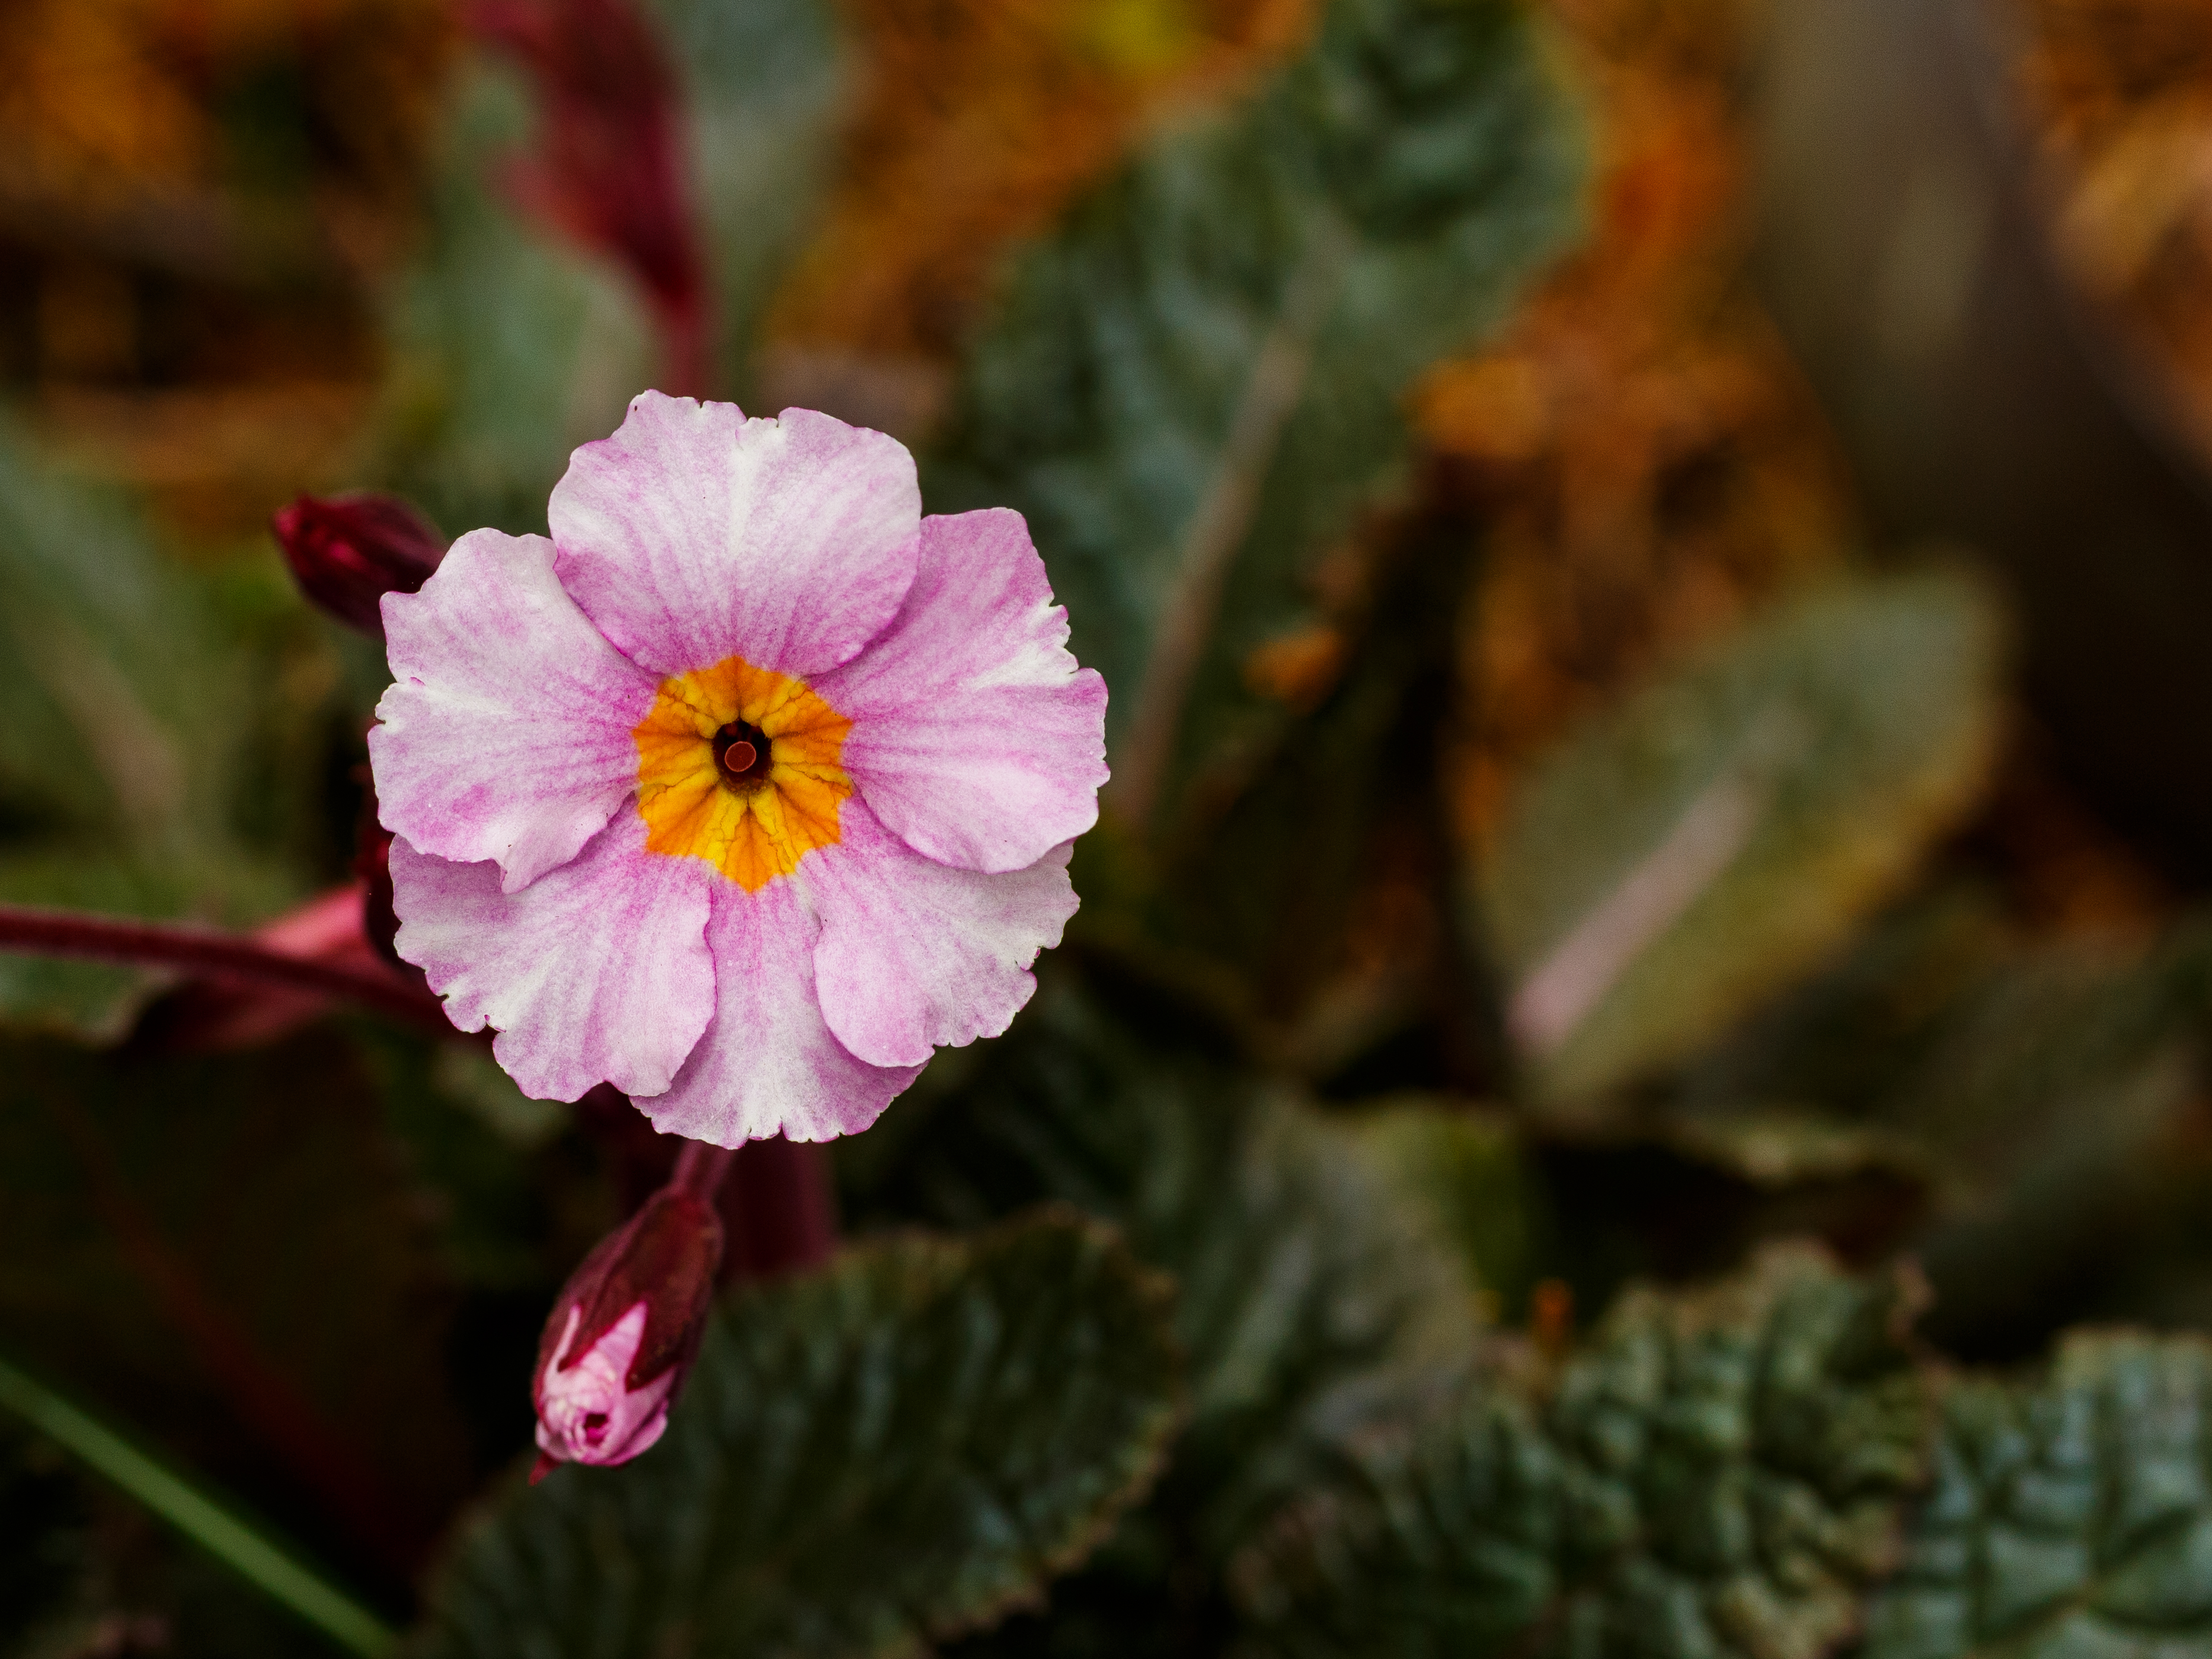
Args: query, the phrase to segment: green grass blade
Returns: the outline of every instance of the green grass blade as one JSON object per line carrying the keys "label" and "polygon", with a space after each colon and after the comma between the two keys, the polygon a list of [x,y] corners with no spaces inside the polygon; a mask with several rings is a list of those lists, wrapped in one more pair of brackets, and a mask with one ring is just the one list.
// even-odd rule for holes
{"label": "green grass blade", "polygon": [[30,1377],[0,1360],[0,1401],[264,1592],[356,1654],[383,1656],[396,1644],[397,1634],[362,1607],[179,1475]]}

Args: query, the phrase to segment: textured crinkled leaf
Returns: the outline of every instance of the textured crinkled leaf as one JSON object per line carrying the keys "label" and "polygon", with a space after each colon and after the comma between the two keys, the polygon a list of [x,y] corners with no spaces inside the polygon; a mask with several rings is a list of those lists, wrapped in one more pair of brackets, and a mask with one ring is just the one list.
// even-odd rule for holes
{"label": "textured crinkled leaf", "polygon": [[1286,1655],[1551,1653],[1585,1659],[1639,1654],[1665,1659],[1816,1659],[1856,1633],[1864,1590],[1897,1562],[1906,1498],[1924,1473],[1929,1395],[1902,1346],[1905,1302],[1898,1284],[1845,1279],[1810,1253],[1777,1250],[1742,1279],[1692,1297],[1633,1291],[1542,1398],[1501,1379],[1472,1390],[1461,1413],[1415,1435],[1368,1447],[1340,1488],[1290,1509],[1238,1564],[1239,1595],[1272,1650]]}
{"label": "textured crinkled leaf", "polygon": [[464,1437],[449,1401],[443,1348],[450,1304],[424,1218],[384,1133],[379,1109],[342,1042],[327,1030],[249,1054],[176,1060],[86,1052],[56,1042],[11,1040],[0,1051],[0,1310],[9,1350],[55,1384],[80,1392],[290,1525],[312,1544],[401,1580],[471,1478]]}
{"label": "textured crinkled leaf", "polygon": [[1152,143],[1016,262],[1000,305],[967,363],[944,460],[927,477],[933,506],[1003,503],[1024,511],[1074,627],[1073,649],[1115,688],[1109,730],[1124,809],[1141,809],[1167,776],[1193,696],[1208,710],[1186,744],[1202,754],[1258,708],[1237,676],[1245,653],[1303,612],[1299,580],[1388,478],[1405,445],[1395,399],[1416,373],[1495,320],[1533,264],[1556,247],[1572,216],[1581,168],[1579,132],[1522,9],[1494,0],[1334,0],[1309,47],[1235,112],[1194,121]]}
{"label": "textured crinkled leaf", "polygon": [[1138,1266],[1109,1231],[1066,1216],[1046,1215],[963,1243],[911,1239],[855,1249],[824,1273],[738,1295],[714,1323],[664,1441],[636,1462],[613,1470],[561,1469],[537,1487],[514,1489],[459,1545],[441,1582],[418,1651],[431,1656],[803,1655],[878,1656],[921,1652],[933,1638],[990,1621],[1085,1554],[1155,1475],[1178,1411],[1178,1369],[1163,1283]]}
{"label": "textured crinkled leaf", "polygon": [[1865,1659],[1955,1659],[2003,1654],[2132,1659],[2203,1651],[2212,1644],[2212,1347],[2200,1339],[2091,1332],[2066,1340],[2046,1380],[2015,1386],[1980,1379],[1958,1383],[1946,1399],[1933,1489],[1918,1509],[1904,1568],[1872,1602]]}
{"label": "textured crinkled leaf", "polygon": [[964,1079],[948,1068],[934,1110],[908,1124],[911,1142],[885,1146],[897,1184],[878,1199],[908,1216],[965,1226],[1046,1198],[1065,1201],[1120,1225],[1141,1259],[1176,1277],[1176,1331],[1190,1354],[1194,1413],[1164,1498],[1208,1551],[1225,1551],[1257,1513],[1310,1480],[1359,1421],[1401,1407],[1468,1362],[1476,1329],[1469,1282],[1449,1245],[1416,1208],[1398,1201],[1352,1133],[1267,1084],[1154,1026],[1150,1044],[1059,973],[1048,981],[1012,1033],[981,1052]]}
{"label": "textured crinkled leaf", "polygon": [[1835,949],[1975,799],[1984,777],[1996,727],[1999,628],[1990,599],[1962,577],[1922,574],[1825,588],[1805,594],[1576,734],[1525,782],[1481,878],[1486,927],[1513,987],[1510,1019],[1544,1091],[1555,1097],[1592,1092],[1684,1055]]}

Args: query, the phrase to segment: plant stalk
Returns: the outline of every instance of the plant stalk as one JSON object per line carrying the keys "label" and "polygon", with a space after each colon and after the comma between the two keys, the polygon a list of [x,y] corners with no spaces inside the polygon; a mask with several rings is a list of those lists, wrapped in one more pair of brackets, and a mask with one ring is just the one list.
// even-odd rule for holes
{"label": "plant stalk", "polygon": [[438,1002],[390,973],[284,953],[240,935],[185,924],[155,922],[35,907],[0,904],[0,951],[175,970],[192,976],[254,984],[343,1000],[401,1021],[444,1032],[452,1030]]}

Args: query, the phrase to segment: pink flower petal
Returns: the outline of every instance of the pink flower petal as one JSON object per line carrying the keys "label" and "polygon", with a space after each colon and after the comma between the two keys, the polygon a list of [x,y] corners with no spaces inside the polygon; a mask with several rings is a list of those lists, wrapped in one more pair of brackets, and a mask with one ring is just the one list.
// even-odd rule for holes
{"label": "pink flower petal", "polygon": [[823,922],[812,955],[820,1003],[830,1030],[848,1050],[874,1065],[921,1065],[936,1045],[957,1046],[1004,1031],[1036,988],[1030,969],[1041,949],[1055,945],[1079,903],[1066,874],[1070,845],[1064,842],[1024,871],[991,874],[955,868],[921,856],[880,825],[861,803],[848,800],[842,812],[842,841],[807,858],[793,878],[805,888]]}
{"label": "pink flower petal", "polygon": [[924,520],[920,568],[902,608],[882,636],[855,660],[815,682],[815,690],[854,723],[841,759],[876,815],[912,847],[940,862],[989,872],[1022,870],[1096,823],[1097,789],[1106,778],[1103,730],[1106,685],[1096,671],[1081,670],[1065,647],[1068,629],[1065,611],[1053,603],[1047,576],[1020,514],[1000,508]]}
{"label": "pink flower petal", "polygon": [[504,893],[492,865],[450,863],[394,840],[391,860],[400,956],[422,968],[460,1030],[499,1030],[494,1054],[527,1095],[573,1101],[604,1079],[631,1096],[652,1096],[667,1088],[714,1017],[715,973],[705,938],[715,876],[702,860],[647,854],[644,823],[625,810],[573,860],[515,893]]}
{"label": "pink flower petal", "polygon": [[673,1366],[633,1389],[627,1376],[642,1342],[648,1317],[648,1305],[641,1301],[628,1310],[586,1352],[570,1354],[580,1310],[572,1305],[560,1348],[547,1363],[540,1378],[537,1443],[548,1456],[588,1465],[611,1466],[629,1461],[657,1443],[665,1431],[671,1396],[682,1372]]}
{"label": "pink flower petal", "polygon": [[921,1066],[879,1068],[854,1057],[830,1034],[816,997],[813,948],[819,928],[793,879],[786,878],[749,894],[733,884],[718,881],[708,937],[714,953],[717,1007],[711,1026],[666,1093],[635,1103],[659,1130],[726,1146],[782,1133],[795,1141],[823,1140],[865,1129],[919,1073]]}
{"label": "pink flower petal", "polygon": [[575,855],[635,787],[638,757],[631,732],[652,705],[657,681],[623,659],[556,580],[551,542],[480,529],[459,539],[417,594],[389,593],[382,608],[395,683],[383,696],[368,740],[382,822],[422,852],[459,862],[495,861],[511,892]]}
{"label": "pink flower petal", "polygon": [[695,402],[648,392],[633,401],[623,427],[611,438],[580,447],[552,495],[548,512],[562,582],[608,638],[635,660],[664,676],[708,666],[735,653],[756,666],[806,677],[849,660],[895,616],[915,576],[921,501],[913,459],[896,441],[807,410],[787,410],[779,419],[745,419],[734,404]]}

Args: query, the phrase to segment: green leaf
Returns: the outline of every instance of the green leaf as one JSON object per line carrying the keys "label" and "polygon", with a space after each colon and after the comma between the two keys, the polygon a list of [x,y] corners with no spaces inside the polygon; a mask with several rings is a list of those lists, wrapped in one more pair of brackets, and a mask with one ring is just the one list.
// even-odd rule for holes
{"label": "green leaf", "polygon": [[1467,1364],[1476,1328],[1471,1285],[1429,1218],[1398,1201],[1352,1133],[1278,1088],[1175,1034],[1157,1014],[1141,1025],[1116,1018],[1059,971],[1048,979],[1013,1031],[975,1056],[966,1076],[948,1066],[934,1109],[912,1113],[902,1127],[908,1139],[866,1150],[896,1170],[896,1182],[874,1198],[896,1215],[970,1226],[1045,1199],[1066,1202],[1119,1225],[1140,1258],[1176,1278],[1176,1332],[1190,1356],[1194,1413],[1163,1502],[1212,1558],[1225,1553],[1257,1515],[1311,1480],[1360,1421],[1401,1408]]}
{"label": "green leaf", "polygon": [[[1460,622],[1485,527],[1467,492],[1438,486],[1415,509],[1378,521],[1360,539],[1361,602],[1312,640],[1344,653],[1340,672],[1311,708],[1285,716],[1273,738],[1235,768],[1218,768],[1158,854],[1159,878],[1141,912],[1146,934],[1199,952],[1234,972],[1254,1013],[1268,1023],[1268,1052],[1307,1078],[1327,1079],[1444,1003],[1473,1040],[1452,1039],[1460,1052],[1496,1048],[1495,1015],[1478,997],[1437,988],[1443,930],[1434,904],[1455,854],[1437,786],[1439,746],[1459,701],[1454,689]],[[1128,931],[1125,910],[1078,869],[1086,908],[1075,926],[1085,936]],[[1093,837],[1077,855],[1097,863]]]}
{"label": "green leaf", "polygon": [[179,1473],[64,1398],[5,1363],[0,1361],[0,1404],[59,1443],[269,1597],[350,1652],[374,1656],[392,1647],[396,1637],[376,1617],[267,1532]]}
{"label": "green leaf", "polygon": [[1914,894],[1863,927],[1844,952],[1819,973],[1759,1010],[1670,1081],[1671,1106],[1685,1118],[1723,1117],[1750,1104],[1784,1103],[1860,1116],[1899,1089],[1948,1036],[1946,1023],[1966,999],[2015,957],[2020,944],[1992,892],[1956,879]]}
{"label": "green leaf", "polygon": [[390,366],[376,440],[382,481],[419,503],[449,534],[489,525],[516,533],[544,533],[546,498],[577,443],[607,435],[619,424],[629,399],[656,376],[650,325],[644,307],[618,271],[524,221],[496,190],[492,175],[500,159],[528,143],[534,102],[526,81],[508,66],[471,56],[450,90],[446,126],[434,165],[423,251],[394,283],[386,305]]}
{"label": "green leaf", "polygon": [[1998,623],[1990,599],[1963,578],[1924,574],[1808,592],[1586,727],[1535,770],[1510,806],[1496,854],[1482,873],[1483,921],[1512,988],[1510,1021],[1543,1093],[1553,1098],[1592,1094],[1686,1055],[1839,947],[1862,917],[1893,894],[1932,843],[1978,796],[1991,752],[1998,708]]}
{"label": "green leaf", "polygon": [[173,1060],[83,1051],[54,1042],[13,1041],[0,1050],[0,1311],[11,1348],[52,1382],[139,1426],[181,1460],[257,1503],[314,1546],[385,1584],[402,1579],[471,1478],[468,1449],[449,1399],[443,1351],[450,1300],[416,1195],[398,1168],[376,1103],[336,1034],[324,1030],[253,1054]]}
{"label": "green leaf", "polygon": [[1304,613],[1301,580],[1394,473],[1406,447],[1395,401],[1419,371],[1492,324],[1572,222],[1582,167],[1579,130],[1522,8],[1498,0],[1334,0],[1307,50],[1234,112],[1194,121],[1151,144],[1015,264],[996,315],[967,362],[942,463],[927,479],[933,507],[1006,504],[1024,511],[1073,622],[1074,650],[1114,688],[1109,719],[1119,810],[1140,824],[1170,781],[1178,751],[1206,756],[1267,715],[1238,681],[1244,656]]}
{"label": "green leaf", "polygon": [[825,1273],[738,1295],[715,1322],[663,1443],[623,1468],[558,1470],[538,1487],[515,1488],[461,1544],[438,1585],[421,1652],[431,1656],[885,1655],[919,1654],[934,1639],[992,1621],[1086,1553],[1153,1479],[1177,1414],[1177,1360],[1167,1328],[1164,1289],[1103,1228],[1045,1215],[965,1243],[913,1238],[850,1252]]}
{"label": "green leaf", "polygon": [[1340,1488],[1290,1509],[1238,1564],[1236,1583],[1267,1649],[1284,1656],[1553,1653],[1589,1659],[1640,1654],[1650,1659],[1818,1659],[1855,1633],[1866,1588],[1898,1563],[1907,1497],[1923,1477],[1929,1393],[1907,1358],[1900,1327],[1910,1305],[1900,1282],[1856,1283],[1803,1250],[1778,1250],[1740,1279],[1694,1297],[1633,1291],[1549,1387],[1522,1387],[1501,1378],[1474,1391],[1458,1415],[1418,1434],[1370,1445]]}
{"label": "green leaf", "polygon": [[650,0],[671,55],[683,74],[691,127],[690,159],[694,191],[701,207],[720,327],[720,396],[750,384],[760,320],[778,283],[809,230],[831,174],[847,70],[832,9],[822,0],[756,0],[733,6],[719,0]]}
{"label": "green leaf", "polygon": [[[224,582],[173,568],[161,558],[143,521],[115,495],[58,471],[9,423],[0,420],[0,902],[76,907],[110,913],[233,921],[266,913],[297,894],[302,884],[272,848],[246,846],[248,808],[309,793],[320,754],[277,778],[248,775],[254,728],[283,723],[264,703],[315,704],[294,678],[283,680],[287,697],[249,698],[247,686],[276,669],[222,603]],[[0,1024],[66,1031],[100,1042],[119,1037],[155,981],[128,969],[0,953]]]}
{"label": "green leaf", "polygon": [[[622,422],[629,398],[664,378],[648,312],[630,280],[611,261],[578,250],[517,213],[495,184],[501,158],[527,149],[538,113],[527,81],[503,62],[471,57],[453,85],[431,185],[424,249],[388,295],[386,326],[392,362],[379,422],[377,467],[386,483],[416,500],[451,534],[489,524],[516,533],[544,532],[546,500],[577,444],[606,436]],[[654,0],[668,49],[684,77],[690,125],[690,168],[707,240],[725,371],[741,377],[766,297],[803,233],[825,173],[842,78],[837,36],[821,0],[775,0],[736,8],[701,0]]]}
{"label": "green leaf", "polygon": [[2208,983],[2212,985],[2212,931],[2199,919],[2148,948],[2074,940],[2021,954],[1954,1002],[1920,1063],[1875,1104],[1876,1121],[1932,1148],[1949,1187],[1950,1211],[1913,1244],[1938,1294],[1929,1327],[1936,1340],[1977,1350],[2008,1330],[2041,1337],[2074,1313],[2063,1302],[2142,1240],[2159,1206],[2196,1207],[2196,1195],[2159,1190],[2197,1108]]}
{"label": "green leaf", "polygon": [[2108,1659],[2202,1651],[2212,1637],[2212,1347],[2200,1339],[2091,1332],[2067,1339],[2045,1382],[2017,1388],[1983,1379],[1960,1382],[1946,1399],[1933,1487],[1914,1522],[1904,1569],[1872,1603],[1865,1659],[1962,1659],[1970,1655],[2097,1656]]}
{"label": "green leaf", "polygon": [[0,836],[22,839],[48,832],[143,856],[179,857],[202,852],[221,838],[245,685],[234,665],[226,663],[207,607],[188,581],[161,562],[139,519],[112,494],[60,475],[10,422],[0,422]]}
{"label": "green leaf", "polygon": [[1405,1099],[1367,1109],[1352,1124],[1359,1146],[1401,1200],[1419,1206],[1432,1218],[1438,1234],[1457,1248],[1470,1280],[1510,1306],[1520,1305],[1533,1279],[1535,1247],[1546,1226],[1542,1190],[1516,1126],[1501,1116],[1419,1099]]}

